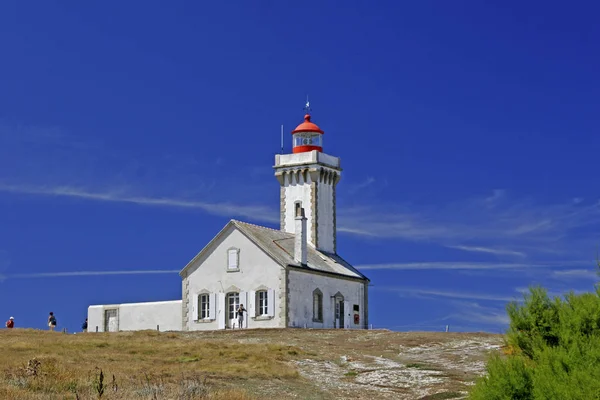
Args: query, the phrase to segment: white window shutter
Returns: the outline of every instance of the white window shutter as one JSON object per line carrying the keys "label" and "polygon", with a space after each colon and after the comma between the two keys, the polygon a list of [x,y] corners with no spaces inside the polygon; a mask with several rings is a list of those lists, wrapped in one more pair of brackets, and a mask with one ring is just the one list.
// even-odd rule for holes
{"label": "white window shutter", "polygon": [[248,304],[247,311],[248,309],[248,314],[253,317],[257,315],[255,307],[256,293],[255,291],[251,291],[249,292],[248,293]]}
{"label": "white window shutter", "polygon": [[275,317],[275,290],[271,289],[268,290],[267,299],[267,315],[271,317]]}
{"label": "white window shutter", "polygon": [[210,293],[209,298],[209,319],[214,320],[216,319],[216,297],[215,293]]}
{"label": "white window shutter", "polygon": [[227,311],[225,308],[225,293],[218,293],[217,296],[218,294],[217,310],[216,317],[218,321],[218,329],[225,329],[225,321],[227,317]]}
{"label": "white window shutter", "polygon": [[228,251],[228,268],[231,269],[237,269],[238,267],[238,252],[236,249],[232,249]]}
{"label": "white window shutter", "polygon": [[198,314],[199,316],[199,308],[198,299],[199,295],[198,293],[194,293],[193,295],[192,302],[192,319],[193,321],[197,321],[199,319]]}

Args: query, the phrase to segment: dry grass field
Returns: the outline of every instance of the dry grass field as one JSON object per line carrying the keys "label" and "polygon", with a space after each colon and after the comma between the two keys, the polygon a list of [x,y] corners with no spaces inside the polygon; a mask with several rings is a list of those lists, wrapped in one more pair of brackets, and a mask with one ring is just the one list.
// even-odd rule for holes
{"label": "dry grass field", "polygon": [[464,398],[475,378],[483,373],[484,362],[490,351],[500,350],[502,336],[482,333],[401,333],[382,330],[364,331],[286,329],[180,333],[137,332],[69,334],[29,330],[0,330],[2,354],[0,377],[0,398],[25,400],[44,399],[177,399],[386,399],[435,400]]}

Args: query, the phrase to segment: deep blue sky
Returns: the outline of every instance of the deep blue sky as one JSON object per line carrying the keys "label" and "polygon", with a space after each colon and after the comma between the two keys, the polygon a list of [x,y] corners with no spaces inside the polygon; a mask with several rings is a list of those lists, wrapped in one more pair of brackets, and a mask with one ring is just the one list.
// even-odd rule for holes
{"label": "deep blue sky", "polygon": [[[3,2],[0,12],[0,319],[14,315],[18,326],[44,328],[48,311],[56,312],[61,327],[78,330],[89,304],[180,299],[179,271],[232,217],[277,227],[279,187],[271,169],[280,145],[280,124],[285,124],[286,150],[290,148],[290,130],[302,120],[305,96],[309,94],[314,119],[325,131],[325,152],[342,158],[344,173],[338,188],[339,253],[371,278],[370,317],[374,326],[401,330],[440,329],[500,331],[506,327],[504,305],[530,284],[543,284],[554,293],[592,289],[595,282],[594,259],[600,239],[600,188],[598,182],[600,139],[600,31],[598,2],[384,2],[272,1],[210,2],[123,2],[116,4],[80,2]],[[108,271],[141,271],[136,275],[89,275]]]}

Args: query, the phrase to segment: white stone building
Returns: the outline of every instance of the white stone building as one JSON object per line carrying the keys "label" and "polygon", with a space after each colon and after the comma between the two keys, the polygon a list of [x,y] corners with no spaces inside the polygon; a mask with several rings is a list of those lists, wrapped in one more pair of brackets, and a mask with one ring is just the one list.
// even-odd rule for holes
{"label": "white stone building", "polygon": [[88,312],[89,331],[109,331],[150,329],[169,330],[210,330],[238,328],[235,311],[241,303],[246,308],[244,328],[267,328],[286,327],[363,329],[368,327],[368,279],[339,256],[336,251],[336,187],[341,175],[340,159],[322,152],[323,131],[310,121],[311,117],[307,114],[304,122],[293,131],[293,154],[276,155],[274,170],[280,185],[280,230],[232,220],[180,271],[182,282],[182,299],[174,301],[90,306]]}

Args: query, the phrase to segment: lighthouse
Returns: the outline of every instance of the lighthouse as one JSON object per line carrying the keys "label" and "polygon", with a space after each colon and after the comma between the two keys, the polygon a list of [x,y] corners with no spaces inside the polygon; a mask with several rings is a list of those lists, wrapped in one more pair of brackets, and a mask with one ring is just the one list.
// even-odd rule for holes
{"label": "lighthouse", "polygon": [[[180,272],[182,293],[181,298],[173,301],[121,304],[93,305],[88,308],[89,326],[98,331],[130,331],[151,329],[196,331],[219,330],[234,328],[322,328],[365,329],[369,326],[368,313],[368,297],[369,279],[338,254],[336,248],[336,187],[341,175],[340,159],[324,153],[323,140],[324,131],[312,120],[308,100],[304,120],[291,132],[293,140],[289,153],[276,155],[274,169],[280,185],[280,230],[232,219],[187,264]],[[241,304],[247,307],[245,319],[241,320],[234,314]]]}
{"label": "lighthouse", "polygon": [[274,168],[276,177],[280,184],[280,230],[296,234],[295,219],[302,208],[306,219],[306,235],[308,243],[315,248],[321,251],[336,254],[336,186],[341,177],[340,158],[323,153],[323,139],[324,131],[312,121],[312,116],[308,112],[304,117],[304,121],[297,126],[292,132],[292,153],[276,155]]}

